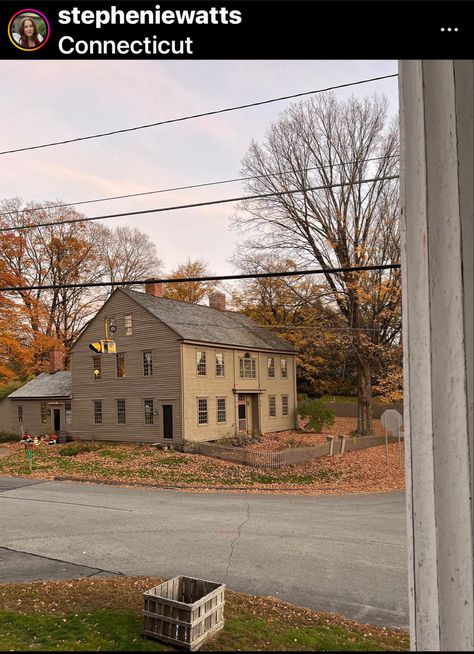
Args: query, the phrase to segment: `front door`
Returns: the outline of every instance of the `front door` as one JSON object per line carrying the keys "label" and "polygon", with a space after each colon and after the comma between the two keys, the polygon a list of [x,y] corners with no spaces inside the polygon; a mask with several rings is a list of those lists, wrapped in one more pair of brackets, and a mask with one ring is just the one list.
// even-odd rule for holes
{"label": "front door", "polygon": [[173,439],[173,405],[162,405],[163,417],[163,437],[169,439]]}
{"label": "front door", "polygon": [[246,402],[243,402],[238,404],[238,419],[239,431],[246,431],[247,429],[247,407]]}
{"label": "front door", "polygon": [[53,414],[54,430],[55,434],[58,434],[61,428],[60,411],[60,409],[53,409]]}

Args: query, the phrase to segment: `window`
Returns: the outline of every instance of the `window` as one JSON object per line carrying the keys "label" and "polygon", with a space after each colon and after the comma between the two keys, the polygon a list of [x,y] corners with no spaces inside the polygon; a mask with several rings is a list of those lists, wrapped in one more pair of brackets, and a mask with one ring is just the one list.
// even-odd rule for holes
{"label": "window", "polygon": [[249,353],[246,353],[243,358],[239,358],[240,366],[240,378],[256,378],[256,359],[252,358]]}
{"label": "window", "polygon": [[144,351],[143,354],[143,372],[144,376],[152,376],[153,374],[153,370],[152,351]]}
{"label": "window", "polygon": [[197,375],[200,376],[205,376],[206,374],[206,355],[205,351],[197,351]]}
{"label": "window", "polygon": [[66,402],[64,406],[65,416],[65,423],[68,424],[72,424],[72,405],[70,402]]}
{"label": "window", "polygon": [[282,403],[282,416],[288,416],[289,414],[289,408],[288,395],[282,395],[282,399],[281,397]]}
{"label": "window", "polygon": [[276,417],[276,397],[274,396],[270,396],[268,397],[269,403],[269,417],[271,418]]}
{"label": "window", "polygon": [[198,424],[200,425],[204,424],[208,424],[208,406],[207,399],[203,399],[201,398],[199,399],[198,400]]}
{"label": "window", "polygon": [[267,374],[268,378],[274,378],[275,376],[275,362],[274,357],[268,357],[267,362]]}
{"label": "window", "polygon": [[288,376],[288,367],[287,360],[286,358],[282,358],[281,361],[281,377],[283,378],[287,378]]}
{"label": "window", "polygon": [[116,373],[118,378],[124,378],[125,376],[125,355],[122,353],[117,353],[116,356]]}
{"label": "window", "polygon": [[117,423],[120,424],[125,424],[126,422],[126,407],[124,398],[119,400],[117,400]]}
{"label": "window", "polygon": [[132,316],[130,315],[125,315],[125,336],[132,336],[133,332],[132,321]]}
{"label": "window", "polygon": [[102,424],[102,401],[98,400],[95,400],[93,404],[94,408],[94,423],[97,424]]}
{"label": "window", "polygon": [[217,423],[225,423],[226,421],[226,399],[224,398],[217,398]]}
{"label": "window", "polygon": [[154,401],[151,399],[147,399],[149,400],[144,400],[144,421],[146,425],[153,425],[154,423]]}
{"label": "window", "polygon": [[93,371],[93,377],[96,381],[97,380],[101,379],[101,357],[97,356],[92,357]]}
{"label": "window", "polygon": [[42,403],[40,407],[40,417],[42,425],[47,423],[48,411],[47,405],[44,403]]}
{"label": "window", "polygon": [[18,406],[17,409],[18,418],[18,422],[19,424],[23,424],[23,406]]}
{"label": "window", "polygon": [[221,353],[216,353],[216,377],[224,377],[224,355]]}

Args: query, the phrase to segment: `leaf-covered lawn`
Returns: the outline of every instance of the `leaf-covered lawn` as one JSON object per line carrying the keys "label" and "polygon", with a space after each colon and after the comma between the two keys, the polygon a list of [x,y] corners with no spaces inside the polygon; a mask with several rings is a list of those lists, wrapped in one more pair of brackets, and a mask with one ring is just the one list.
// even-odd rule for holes
{"label": "leaf-covered lawn", "polygon": [[0,475],[52,479],[56,478],[120,483],[128,485],[142,484],[147,486],[190,488],[204,491],[216,487],[220,489],[308,493],[366,493],[404,489],[404,468],[403,445],[401,455],[401,465],[398,464],[398,444],[389,444],[389,466],[385,461],[385,445],[331,457],[322,457],[305,463],[278,469],[266,469],[250,467],[199,455],[157,450],[153,446],[95,442],[61,445],[41,445],[34,448],[32,471],[25,450],[19,443],[8,444],[8,456],[0,459]]}
{"label": "leaf-covered lawn", "polygon": [[[172,646],[141,638],[143,598],[143,592],[161,583],[163,579],[147,577],[116,577],[0,585],[0,650],[8,651],[171,651]],[[269,597],[260,597],[233,592],[225,589],[224,629],[203,644],[202,651],[400,651],[409,649],[408,634],[356,623],[335,614],[319,613]]]}

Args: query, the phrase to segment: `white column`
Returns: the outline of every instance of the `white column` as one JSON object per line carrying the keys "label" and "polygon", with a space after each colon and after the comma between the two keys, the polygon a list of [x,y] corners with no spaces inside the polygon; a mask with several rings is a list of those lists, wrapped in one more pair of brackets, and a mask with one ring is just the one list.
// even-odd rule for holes
{"label": "white column", "polygon": [[404,61],[400,62],[401,155],[402,259],[405,400],[406,452],[410,591],[410,614],[412,649],[442,651],[474,649],[473,579],[473,522],[472,505],[473,469],[472,395],[473,287],[472,277],[473,165],[473,61]]}

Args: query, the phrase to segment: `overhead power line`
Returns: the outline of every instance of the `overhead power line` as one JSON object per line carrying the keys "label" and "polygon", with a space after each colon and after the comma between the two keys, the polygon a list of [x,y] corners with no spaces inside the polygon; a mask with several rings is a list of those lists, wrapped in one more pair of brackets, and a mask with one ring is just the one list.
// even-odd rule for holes
{"label": "overhead power line", "polygon": [[[26,208],[15,212],[18,214],[26,213],[38,210],[56,209],[121,199],[126,199],[144,196],[205,187],[263,178],[279,177],[296,172],[294,170],[288,171],[236,178],[174,187],[130,194],[106,197],[68,203],[42,206],[37,209]],[[367,162],[378,161],[384,159],[398,158],[398,155],[387,155],[385,156],[369,158],[361,160],[328,164],[323,166],[316,166],[297,170],[297,172],[306,172],[334,167],[347,166],[363,162]],[[0,217],[9,215],[13,212],[2,212]]]}
{"label": "overhead power line", "polygon": [[5,151],[0,151],[0,155],[10,154],[62,145],[75,142],[105,137],[128,132],[151,128],[173,123],[180,122],[213,115],[245,109],[295,98],[368,83],[382,80],[398,76],[397,72],[393,74],[365,79],[319,89],[274,98],[211,111],[169,119],[152,123],[101,133],[37,145],[13,149]]}
{"label": "overhead power line", "polygon": [[260,199],[297,193],[327,189],[353,185],[398,179],[399,175],[393,175],[350,182],[310,187],[305,189],[299,189],[249,196],[245,196],[195,203],[135,211],[98,216],[78,218],[38,223],[31,223],[10,227],[4,227],[0,228],[0,233],[5,232],[16,231],[58,225],[70,224],[140,215],[146,214],[193,208],[250,200]]}
{"label": "overhead power line", "polygon": [[143,280],[96,282],[68,284],[33,285],[0,287],[0,292],[43,290],[51,290],[65,288],[85,288],[115,286],[121,286],[144,285],[152,283],[184,283],[193,282],[224,281],[244,279],[276,278],[281,277],[311,275],[319,274],[381,270],[400,269],[400,264],[388,264],[316,269],[294,271],[241,274],[218,276],[186,277],[187,278],[161,278],[155,279],[151,278]]}

